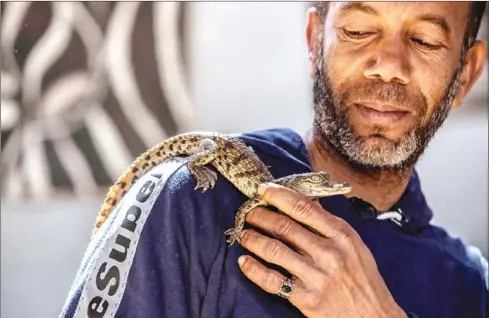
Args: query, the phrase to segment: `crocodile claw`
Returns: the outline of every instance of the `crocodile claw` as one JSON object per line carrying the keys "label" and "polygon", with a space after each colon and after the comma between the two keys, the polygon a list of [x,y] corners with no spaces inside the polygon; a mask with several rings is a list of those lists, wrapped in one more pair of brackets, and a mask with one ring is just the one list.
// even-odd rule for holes
{"label": "crocodile claw", "polygon": [[240,236],[241,232],[239,229],[233,228],[231,228],[227,230],[223,233],[227,236],[229,236],[226,242],[230,244],[228,245],[231,246],[235,243],[238,242],[239,244],[240,240]]}
{"label": "crocodile claw", "polygon": [[203,167],[201,167],[201,169],[198,174],[194,175],[197,181],[197,183],[194,189],[195,190],[202,188],[202,193],[214,187],[217,179],[217,174],[213,171],[207,168]]}

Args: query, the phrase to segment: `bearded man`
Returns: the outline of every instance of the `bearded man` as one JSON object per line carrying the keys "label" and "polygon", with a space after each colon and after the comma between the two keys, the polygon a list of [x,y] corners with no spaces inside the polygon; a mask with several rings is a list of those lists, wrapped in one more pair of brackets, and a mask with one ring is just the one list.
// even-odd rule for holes
{"label": "bearded man", "polygon": [[485,317],[488,297],[487,263],[478,250],[452,237],[442,228],[429,224],[433,215],[424,198],[414,166],[452,108],[460,105],[482,72],[486,57],[485,42],[475,41],[486,2],[331,2],[318,4],[307,12],[306,38],[309,51],[310,71],[313,81],[314,120],[310,133],[303,137],[288,129],[272,129],[239,135],[255,151],[276,177],[314,171],[327,171],[334,180],[345,181],[353,187],[351,193],[312,201],[289,189],[273,184],[260,185],[259,194],[272,208],[256,208],[245,218],[250,226],[242,234],[239,245],[228,247],[223,232],[233,226],[234,215],[246,198],[224,178],[219,178],[214,188],[203,194],[194,190],[195,181],[183,161],[164,162],[135,184],[108,225],[92,241],[62,312],[63,317],[421,317]]}

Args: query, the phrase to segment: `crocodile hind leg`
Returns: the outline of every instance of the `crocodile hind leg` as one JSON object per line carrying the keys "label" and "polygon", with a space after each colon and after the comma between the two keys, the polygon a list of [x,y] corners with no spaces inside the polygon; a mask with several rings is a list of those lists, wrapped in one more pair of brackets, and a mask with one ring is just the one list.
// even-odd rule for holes
{"label": "crocodile hind leg", "polygon": [[248,213],[253,209],[259,206],[264,206],[268,204],[257,196],[256,196],[246,201],[239,209],[235,217],[234,227],[227,230],[223,233],[228,236],[227,243],[231,246],[236,242],[240,243],[240,236],[245,224],[245,218]]}
{"label": "crocodile hind leg", "polygon": [[191,156],[188,165],[191,174],[193,175],[197,182],[194,189],[202,188],[202,192],[204,192],[210,188],[213,188],[217,179],[217,173],[204,166],[214,160],[217,156],[218,148],[214,141],[208,139],[204,139],[200,144],[204,151]]}

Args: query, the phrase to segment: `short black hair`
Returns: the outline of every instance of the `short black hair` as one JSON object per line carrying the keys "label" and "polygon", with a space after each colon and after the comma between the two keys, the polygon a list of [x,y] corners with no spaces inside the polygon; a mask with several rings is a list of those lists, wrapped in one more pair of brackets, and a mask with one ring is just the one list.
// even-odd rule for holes
{"label": "short black hair", "polygon": [[[470,14],[469,15],[462,50],[462,56],[465,56],[465,54],[473,45],[477,38],[478,33],[480,29],[482,18],[484,14],[486,7],[486,1],[473,1],[471,4]],[[323,22],[327,15],[329,7],[329,1],[319,1],[317,2],[313,2],[312,6],[316,8],[321,19]]]}

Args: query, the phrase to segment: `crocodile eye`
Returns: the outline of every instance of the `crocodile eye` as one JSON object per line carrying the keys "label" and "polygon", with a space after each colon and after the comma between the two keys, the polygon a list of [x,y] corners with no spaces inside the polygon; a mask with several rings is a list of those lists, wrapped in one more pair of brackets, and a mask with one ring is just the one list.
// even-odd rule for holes
{"label": "crocodile eye", "polygon": [[314,182],[316,182],[320,181],[320,177],[317,175],[313,175],[315,176],[312,176],[311,180]]}

